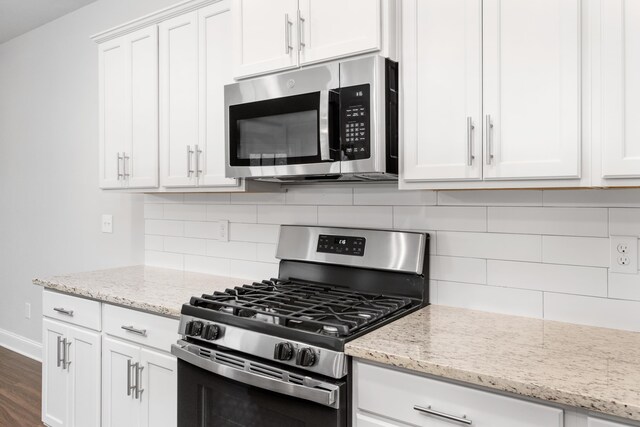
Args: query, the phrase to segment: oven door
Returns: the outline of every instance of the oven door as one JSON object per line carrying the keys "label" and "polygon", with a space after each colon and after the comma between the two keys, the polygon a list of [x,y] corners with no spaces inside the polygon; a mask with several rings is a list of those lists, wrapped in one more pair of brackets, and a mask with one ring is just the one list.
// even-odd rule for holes
{"label": "oven door", "polygon": [[303,376],[278,367],[253,361],[228,352],[201,347],[182,341],[172,347],[172,353],[178,357],[178,427],[331,427],[335,426],[346,427],[348,418],[347,381],[330,381]]}

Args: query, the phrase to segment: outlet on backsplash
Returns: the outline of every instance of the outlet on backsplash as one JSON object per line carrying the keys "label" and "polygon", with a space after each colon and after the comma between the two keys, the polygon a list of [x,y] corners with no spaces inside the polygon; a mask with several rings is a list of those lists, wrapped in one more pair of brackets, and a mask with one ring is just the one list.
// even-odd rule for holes
{"label": "outlet on backsplash", "polygon": [[617,273],[638,274],[638,254],[637,250],[638,246],[638,241],[637,237],[627,236],[610,236],[610,271]]}

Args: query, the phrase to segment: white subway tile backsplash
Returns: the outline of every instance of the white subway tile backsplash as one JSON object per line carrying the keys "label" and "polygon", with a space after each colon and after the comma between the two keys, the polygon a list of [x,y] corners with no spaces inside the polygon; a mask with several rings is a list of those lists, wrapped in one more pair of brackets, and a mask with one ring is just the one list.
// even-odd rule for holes
{"label": "white subway tile backsplash", "polygon": [[212,240],[208,240],[206,243],[206,255],[211,257],[235,259],[246,260],[256,260],[257,256],[257,243],[229,241],[227,242]]}
{"label": "white subway tile backsplash", "polygon": [[393,227],[393,218],[392,207],[380,206],[382,207],[358,206],[318,206],[318,224],[329,226],[344,226],[370,228],[384,228],[389,229]]}
{"label": "white subway tile backsplash", "polygon": [[543,198],[541,190],[503,190],[499,191],[483,190],[476,190],[472,191],[442,191],[438,192],[438,205],[448,206],[542,206],[542,202]]}
{"label": "white subway tile backsplash", "polygon": [[541,261],[541,236],[491,233],[450,232],[444,231],[438,231],[437,254],[440,255],[507,260],[528,261]]}
{"label": "white subway tile backsplash", "polygon": [[487,260],[487,283],[491,285],[545,291],[607,297],[607,270],[603,268],[562,265],[507,261]]}
{"label": "white subway tile backsplash", "polygon": [[276,243],[279,235],[279,225],[263,224],[249,224],[233,223],[229,225],[229,240],[238,241],[262,243]]}
{"label": "white subway tile backsplash", "polygon": [[514,315],[538,318],[543,318],[543,292],[473,284],[437,281],[437,304],[441,305],[465,308]]}
{"label": "white subway tile backsplash", "polygon": [[486,267],[487,261],[483,259],[450,257],[446,256],[430,256],[430,278],[433,280],[471,283],[482,284],[486,284]]}
{"label": "white subway tile backsplash", "polygon": [[257,278],[261,279],[272,278],[278,278],[278,265],[273,263],[268,263],[248,261],[243,261],[231,259],[229,262],[229,276],[246,279],[253,282]]}
{"label": "white subway tile backsplash", "polygon": [[184,259],[184,255],[166,252],[162,252],[149,250],[145,250],[145,265],[181,270],[185,269]]}
{"label": "white subway tile backsplash", "polygon": [[145,233],[151,235],[174,236],[184,236],[184,222],[180,221],[160,220],[154,220],[147,219],[145,222]]}
{"label": "white subway tile backsplash", "polygon": [[206,240],[201,239],[178,237],[164,237],[164,251],[168,252],[185,254],[200,255],[206,255]]}
{"label": "white subway tile backsplash", "polygon": [[604,237],[608,236],[607,209],[601,208],[560,208],[488,207],[488,231],[493,232],[556,235]]}
{"label": "white subway tile backsplash", "polygon": [[227,220],[231,222],[248,223],[253,223],[257,222],[257,205],[210,205],[206,207],[206,218],[208,221],[223,220]]}
{"label": "white subway tile backsplash", "polygon": [[230,193],[188,193],[184,195],[184,203],[191,204],[230,204]]}
{"label": "white subway tile backsplash", "polygon": [[367,205],[371,206],[388,205],[436,205],[437,201],[437,193],[433,191],[424,191],[414,190],[398,191],[395,186],[385,185],[363,185],[354,187],[353,201],[354,205]]}
{"label": "white subway tile backsplash", "polygon": [[486,208],[482,207],[452,207],[430,206],[423,207],[403,206],[393,206],[394,222],[394,228],[398,229],[413,230],[440,230],[463,231],[486,231],[487,223],[486,212]]}
{"label": "white subway tile backsplash", "polygon": [[180,193],[175,194],[144,194],[144,203],[183,203],[184,199],[184,195]]}
{"label": "white subway tile backsplash", "polygon": [[299,205],[349,205],[353,204],[353,188],[349,186],[313,186],[293,185],[288,187],[285,197],[286,204]]}
{"label": "white subway tile backsplash", "polygon": [[144,219],[164,219],[164,204],[148,203],[144,203]]}
{"label": "white subway tile backsplash", "polygon": [[201,273],[210,274],[221,276],[230,276],[230,268],[229,266],[230,260],[225,258],[217,258],[204,256],[190,255],[184,255],[184,270]]}
{"label": "white subway tile backsplash", "polygon": [[265,224],[292,224],[315,225],[318,221],[318,208],[314,206],[273,205],[262,205],[258,207],[258,222]]}
{"label": "white subway tile backsplash", "polygon": [[609,273],[608,288],[608,297],[610,298],[640,301],[640,274],[631,274]]}
{"label": "white subway tile backsplash", "polygon": [[230,193],[230,203],[233,204],[285,204],[285,194],[284,190],[283,192],[271,193]]}
{"label": "white subway tile backsplash", "polygon": [[185,225],[184,234],[185,237],[190,237],[202,239],[219,239],[220,231],[220,225],[216,222],[205,222],[187,221],[183,224]]}
{"label": "white subway tile backsplash", "polygon": [[635,331],[640,331],[640,302],[572,295],[551,293],[544,293],[544,319],[567,322]]}
{"label": "white subway tile backsplash", "polygon": [[574,207],[640,207],[640,189],[626,189],[622,190],[610,189],[605,190],[545,190],[543,193],[543,206]]}
{"label": "white subway tile backsplash", "polygon": [[164,251],[164,237],[156,235],[145,235],[145,249],[153,251]]}
{"label": "white subway tile backsplash", "polygon": [[619,208],[621,209],[610,209],[609,226],[610,224],[610,235],[625,236],[640,236],[640,209],[627,208],[629,209]]}
{"label": "white subway tile backsplash", "polygon": [[275,244],[257,243],[257,255],[256,260],[261,262],[278,263],[279,261],[275,256],[277,247]]}
{"label": "white subway tile backsplash", "polygon": [[603,238],[577,237],[553,236],[542,236],[542,261],[546,263],[590,266],[603,267],[609,267],[609,238]]}
{"label": "white subway tile backsplash", "polygon": [[202,221],[206,220],[206,206],[202,205],[178,204],[168,204],[164,206],[164,219],[174,220],[197,221]]}

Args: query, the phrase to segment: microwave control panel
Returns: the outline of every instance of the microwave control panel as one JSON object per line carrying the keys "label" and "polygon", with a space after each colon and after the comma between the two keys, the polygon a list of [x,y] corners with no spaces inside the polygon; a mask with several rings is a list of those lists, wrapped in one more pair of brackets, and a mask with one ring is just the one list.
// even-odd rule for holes
{"label": "microwave control panel", "polygon": [[344,236],[327,235],[321,234],[318,240],[317,252],[345,255],[358,256],[364,256],[364,252],[366,240],[364,237]]}
{"label": "microwave control panel", "polygon": [[370,86],[368,84],[340,88],[341,134],[341,146],[344,160],[353,160],[366,159],[370,157]]}

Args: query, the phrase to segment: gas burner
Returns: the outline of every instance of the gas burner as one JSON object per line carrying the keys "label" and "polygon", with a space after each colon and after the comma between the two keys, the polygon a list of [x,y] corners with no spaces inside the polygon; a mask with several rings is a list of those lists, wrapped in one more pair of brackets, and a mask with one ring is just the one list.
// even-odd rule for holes
{"label": "gas burner", "polygon": [[326,325],[322,327],[322,333],[326,335],[338,335],[338,328],[334,326],[330,326]]}

